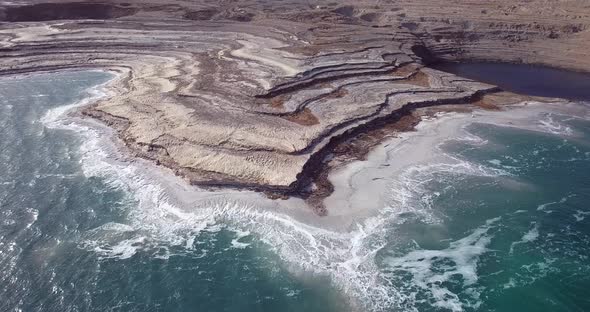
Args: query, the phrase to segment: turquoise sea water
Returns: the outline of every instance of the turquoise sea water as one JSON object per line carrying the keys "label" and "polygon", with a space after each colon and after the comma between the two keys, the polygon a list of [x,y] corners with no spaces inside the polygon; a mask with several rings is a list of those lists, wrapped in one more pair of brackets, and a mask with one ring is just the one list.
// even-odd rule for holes
{"label": "turquoise sea water", "polygon": [[[539,117],[551,131],[534,131],[483,124],[468,125],[469,139],[450,139],[440,147],[454,161],[416,165],[391,178],[390,201],[374,219],[361,221],[350,233],[334,233],[295,222],[279,213],[249,214],[247,208],[231,206],[213,210],[212,218],[183,213],[163,204],[159,196],[151,201],[161,204],[152,207],[136,194],[152,193],[151,184],[134,179],[134,166],[119,167],[111,173],[102,163],[100,133],[67,121],[56,122],[50,112],[88,96],[85,89],[107,81],[111,76],[98,72],[70,72],[0,79],[0,311],[450,311],[590,311],[590,224],[590,121],[548,112]],[[395,206],[412,209],[389,209]]]}
{"label": "turquoise sea water", "polygon": [[449,310],[484,311],[587,311],[590,307],[590,298],[586,295],[590,282],[590,180],[587,175],[590,171],[590,122],[561,116],[552,116],[577,133],[576,137],[566,139],[556,135],[482,124],[471,124],[468,131],[485,142],[449,142],[443,147],[449,154],[461,160],[460,166],[454,168],[442,167],[418,174],[423,183],[417,196],[425,209],[430,209],[439,221],[430,223],[410,217],[395,232],[390,245],[382,250],[379,261],[394,284],[415,294],[416,306],[421,311]]}

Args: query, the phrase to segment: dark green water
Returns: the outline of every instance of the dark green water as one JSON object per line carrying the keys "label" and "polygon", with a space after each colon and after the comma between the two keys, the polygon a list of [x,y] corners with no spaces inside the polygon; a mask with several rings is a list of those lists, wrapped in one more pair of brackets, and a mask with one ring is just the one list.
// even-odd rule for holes
{"label": "dark green water", "polygon": [[456,311],[590,311],[590,298],[586,295],[590,285],[590,121],[549,113],[538,117],[554,133],[478,124],[469,125],[471,140],[449,140],[441,148],[455,160],[409,167],[401,176],[391,177],[391,202],[376,216],[362,222],[348,233],[337,233],[307,225],[277,212],[258,210],[235,203],[214,203],[198,212],[187,212],[173,206],[156,182],[143,174],[136,164],[108,162],[109,149],[105,132],[59,117],[56,109],[89,96],[83,90],[109,80],[109,75],[97,72],[73,72],[0,79],[0,311]]}

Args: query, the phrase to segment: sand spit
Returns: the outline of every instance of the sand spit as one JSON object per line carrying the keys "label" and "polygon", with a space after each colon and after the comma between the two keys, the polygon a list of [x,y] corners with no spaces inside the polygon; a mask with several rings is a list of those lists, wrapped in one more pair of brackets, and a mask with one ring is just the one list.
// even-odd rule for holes
{"label": "sand spit", "polygon": [[[498,108],[527,98],[503,93],[496,87],[463,79],[424,66],[436,59],[464,60],[478,59],[549,64],[581,70],[590,70],[590,58],[587,54],[589,11],[582,0],[560,4],[561,13],[554,13],[551,2],[536,0],[515,8],[499,5],[492,8],[464,1],[444,1],[443,11],[429,17],[427,6],[441,7],[438,1],[418,1],[374,4],[370,1],[333,4],[320,1],[316,7],[298,1],[276,3],[223,1],[213,6],[205,1],[111,1],[102,3],[53,1],[30,1],[19,5],[5,4],[0,6],[0,75],[69,69],[99,69],[117,72],[120,77],[108,85],[108,96],[82,111],[84,115],[96,118],[112,128],[132,154],[167,168],[194,185],[210,189],[246,189],[264,193],[271,198],[296,196],[303,199],[320,214],[327,214],[323,200],[335,189],[327,174],[333,169],[365,157],[368,151],[385,139],[413,128],[424,115],[415,111],[427,108],[462,110]],[[484,100],[495,96],[496,104]]]}

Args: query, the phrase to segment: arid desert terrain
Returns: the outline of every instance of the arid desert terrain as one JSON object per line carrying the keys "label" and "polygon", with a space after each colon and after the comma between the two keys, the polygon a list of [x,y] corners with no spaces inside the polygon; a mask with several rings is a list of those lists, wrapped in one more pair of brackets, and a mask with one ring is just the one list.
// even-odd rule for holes
{"label": "arid desert terrain", "polygon": [[458,77],[428,67],[440,61],[491,61],[548,65],[578,71],[590,71],[590,3],[584,0],[473,1],[462,0],[338,1],[269,0],[251,1],[116,0],[105,1],[2,1],[0,8],[0,75],[70,69],[100,69],[118,73],[118,78],[109,85],[110,95],[80,112],[84,115],[98,119],[117,130],[120,138],[133,154],[172,169],[191,183],[202,187],[248,189],[263,192],[272,198],[301,197],[320,214],[326,213],[322,200],[334,190],[327,177],[333,168],[365,157],[368,151],[385,138],[413,129],[423,116],[442,110],[499,110],[504,105],[524,101],[526,97],[505,92],[497,87]]}

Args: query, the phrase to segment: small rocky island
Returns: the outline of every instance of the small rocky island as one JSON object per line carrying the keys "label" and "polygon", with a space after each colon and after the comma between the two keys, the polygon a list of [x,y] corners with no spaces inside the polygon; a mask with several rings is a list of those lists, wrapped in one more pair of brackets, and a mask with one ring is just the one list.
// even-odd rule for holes
{"label": "small rocky island", "polygon": [[372,147],[401,131],[412,130],[423,116],[446,110],[502,109],[502,105],[525,101],[526,97],[505,92],[495,86],[477,82],[433,69],[428,66],[443,61],[490,61],[547,65],[581,71],[590,71],[590,4],[585,0],[474,1],[448,0],[355,1],[251,0],[241,1],[137,0],[84,1],[0,1],[0,75],[76,69],[100,69],[117,73],[119,77],[108,85],[108,96],[81,111],[83,115],[98,119],[117,130],[120,138],[133,154],[169,168],[195,185],[203,187],[248,189],[263,192],[272,197],[302,196],[319,214],[326,214],[322,201],[334,189],[327,177],[331,169],[365,157]]}

